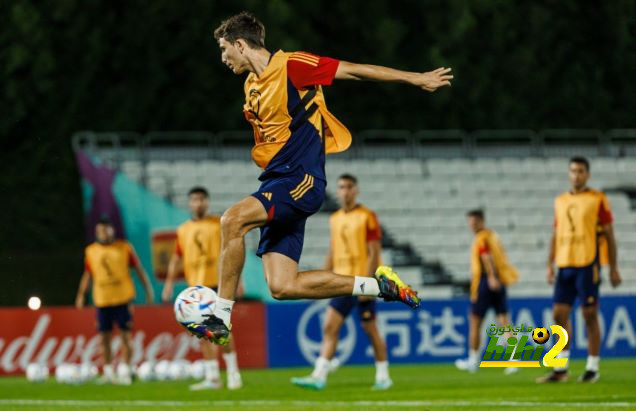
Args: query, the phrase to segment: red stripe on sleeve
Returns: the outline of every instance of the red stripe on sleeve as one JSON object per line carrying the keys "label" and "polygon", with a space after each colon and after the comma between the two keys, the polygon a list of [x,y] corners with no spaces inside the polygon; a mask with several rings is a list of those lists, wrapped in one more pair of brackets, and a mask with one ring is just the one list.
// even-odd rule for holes
{"label": "red stripe on sleeve", "polygon": [[490,251],[488,243],[485,239],[482,239],[482,243],[479,245],[478,250],[479,255],[484,255],[489,253]]}
{"label": "red stripe on sleeve", "polygon": [[318,85],[328,86],[332,84],[339,65],[339,60],[327,57],[320,57],[316,56],[317,60],[317,64],[311,64],[311,60],[305,57],[301,57],[295,58],[291,56],[287,63],[287,71],[288,77],[294,86],[300,90],[313,86]]}
{"label": "red stripe on sleeve", "polygon": [[129,248],[129,265],[136,268],[140,268],[141,267],[140,262],[133,249],[132,245],[128,244]]}
{"label": "red stripe on sleeve", "polygon": [[382,235],[381,231],[381,227],[377,216],[373,211],[369,215],[369,219],[367,225],[367,234],[366,232],[367,242],[382,240],[381,239]]}
{"label": "red stripe on sleeve", "polygon": [[598,213],[599,222],[604,225],[613,223],[613,216],[609,208],[606,204],[606,201],[604,197],[600,204],[599,209],[599,215]]}

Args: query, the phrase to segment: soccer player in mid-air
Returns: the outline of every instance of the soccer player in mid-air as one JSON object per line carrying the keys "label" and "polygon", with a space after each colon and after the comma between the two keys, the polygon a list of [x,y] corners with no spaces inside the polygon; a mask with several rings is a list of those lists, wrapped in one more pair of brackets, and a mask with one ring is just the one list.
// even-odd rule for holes
{"label": "soccer player in mid-air", "polygon": [[[479,359],[480,335],[483,319],[490,308],[494,308],[498,325],[504,327],[511,324],[508,314],[506,287],[518,281],[518,270],[509,263],[503,246],[497,233],[485,226],[485,215],[483,210],[475,209],[467,212],[468,226],[475,236],[470,251],[472,277],[470,290],[471,310],[469,321],[469,354],[467,359],[458,359],[455,363],[458,369],[476,372],[479,367]],[[518,371],[518,367],[507,367],[504,373],[509,374]]]}
{"label": "soccer player in mid-air", "polygon": [[328,270],[298,271],[298,263],[302,249],[306,219],[319,210],[325,197],[325,154],[345,151],[351,143],[351,133],[327,109],[322,88],[337,80],[364,80],[406,83],[430,92],[451,84],[450,68],[442,68],[423,73],[401,71],[385,67],[351,63],[303,52],[271,52],[265,48],[265,27],[253,15],[243,12],[224,21],[213,33],[221,49],[221,61],[237,75],[248,73],[244,86],[245,97],[244,114],[253,128],[255,144],[252,150],[252,159],[263,171],[259,178],[262,183],[259,190],[227,209],[221,220],[222,230],[221,272],[219,297],[214,314],[201,324],[191,324],[190,332],[222,345],[227,344],[231,329],[230,316],[245,256],[244,236],[253,228],[260,228],[261,236],[257,255],[262,257],[265,275],[272,297],[283,300],[307,298],[318,299],[348,295],[378,297],[402,302],[416,308],[420,302],[416,292],[402,282],[395,272],[388,268],[380,268],[373,279],[360,272],[358,276],[340,275]]}
{"label": "soccer player in mid-air", "polygon": [[[175,253],[170,260],[167,277],[162,294],[163,301],[172,301],[173,285],[178,272],[178,267],[182,262],[187,286],[203,285],[217,291],[218,283],[218,263],[221,246],[221,233],[220,216],[209,214],[210,203],[208,191],[203,187],[198,186],[190,189],[188,196],[188,202],[192,218],[179,226],[177,230],[177,243]],[[218,347],[207,340],[201,340],[200,349],[204,359],[205,369],[205,377],[203,381],[190,386],[190,390],[194,391],[210,389],[218,389],[222,387],[218,357]],[[223,348],[223,356],[227,369],[227,389],[238,389],[242,387],[242,381],[239,370],[233,339],[230,339],[229,344]]]}
{"label": "soccer player in mid-air", "polygon": [[[99,333],[104,364],[103,369],[103,374],[99,381],[103,383],[117,383],[128,386],[132,382],[130,364],[132,354],[131,339],[132,317],[130,305],[135,296],[135,288],[130,273],[129,266],[134,267],[144,286],[148,303],[153,301],[153,291],[147,275],[140,262],[133,247],[128,241],[115,239],[115,229],[108,217],[102,217],[96,225],[95,230],[96,241],[85,249],[85,269],[80,281],[75,303],[77,308],[82,308],[85,303],[85,296],[92,279],[92,295],[97,314],[97,325]],[[111,342],[114,322],[119,327],[122,344],[122,359],[116,376],[112,363]]]}
{"label": "soccer player in mid-air", "polygon": [[[337,180],[337,197],[342,207],[330,216],[331,241],[325,264],[325,270],[352,276],[365,273],[372,278],[380,263],[381,245],[381,228],[375,213],[356,201],[359,191],[356,177],[349,174],[343,174]],[[376,361],[376,372],[374,390],[384,390],[390,388],[393,383],[389,376],[386,344],[377,327],[375,319],[376,310],[374,297],[358,296],[342,296],[331,300],[328,307],[324,324],[323,340],[320,355],[316,361],[314,370],[310,376],[292,379],[293,384],[306,388],[319,390],[325,387],[328,374],[331,370],[330,363],[336,351],[340,330],[350,312],[356,306],[363,329],[369,337],[373,347]]]}
{"label": "soccer player in mid-air", "polygon": [[[549,284],[555,284],[553,303],[553,315],[555,323],[565,328],[571,336],[570,314],[575,300],[579,297],[588,337],[588,354],[585,373],[580,376],[579,382],[594,383],[599,379],[600,345],[601,340],[598,313],[600,277],[599,256],[599,235],[603,235],[607,242],[610,271],[609,276],[612,286],[617,287],[621,282],[617,264],[617,248],[612,226],[613,218],[608,201],[604,193],[588,187],[587,182],[590,176],[590,163],[585,157],[573,157],[569,162],[570,190],[558,196],[554,203],[554,226],[547,264],[547,280]],[[566,363],[566,367],[555,367],[551,373],[537,379],[537,383],[557,382],[568,381],[569,375]],[[569,358],[570,339],[567,344],[557,357]],[[554,264],[559,268],[555,279]]]}

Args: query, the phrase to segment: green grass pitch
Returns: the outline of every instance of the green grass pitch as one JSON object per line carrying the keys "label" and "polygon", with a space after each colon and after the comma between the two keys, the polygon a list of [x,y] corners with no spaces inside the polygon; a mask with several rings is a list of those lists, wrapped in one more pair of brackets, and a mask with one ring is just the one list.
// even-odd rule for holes
{"label": "green grass pitch", "polygon": [[355,409],[376,410],[412,409],[417,410],[457,409],[474,410],[513,409],[517,410],[558,409],[571,410],[636,409],[636,359],[604,359],[601,365],[601,379],[597,384],[583,385],[575,381],[584,369],[584,361],[571,361],[571,378],[569,382],[550,385],[536,385],[533,379],[546,372],[547,368],[523,369],[515,375],[505,376],[502,369],[482,369],[474,375],[459,371],[449,364],[395,365],[390,368],[395,387],[385,392],[370,391],[374,375],[373,366],[345,366],[330,376],[327,388],[321,392],[305,391],[289,384],[290,377],[306,375],[310,369],[243,370],[244,388],[238,391],[221,390],[190,393],[187,386],[193,381],[165,382],[136,382],[131,386],[102,386],[91,383],[80,385],[59,385],[52,378],[45,383],[33,384],[20,377],[0,378],[0,410],[60,410],[79,409],[104,410],[174,409],[173,411],[211,409],[244,410],[351,410]]}

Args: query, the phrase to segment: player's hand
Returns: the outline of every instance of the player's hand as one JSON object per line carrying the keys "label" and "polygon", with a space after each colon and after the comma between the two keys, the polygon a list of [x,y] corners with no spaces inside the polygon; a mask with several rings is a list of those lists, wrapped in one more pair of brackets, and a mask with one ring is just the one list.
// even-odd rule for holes
{"label": "player's hand", "polygon": [[610,281],[613,287],[615,288],[621,284],[622,280],[619,272],[617,268],[614,268],[610,270]]}
{"label": "player's hand", "polygon": [[82,309],[84,306],[84,296],[82,295],[78,295],[76,298],[75,303],[75,307],[78,309]]}
{"label": "player's hand", "polygon": [[554,284],[555,280],[555,275],[554,268],[552,264],[550,264],[547,266],[546,277],[547,283],[551,285]]}
{"label": "player's hand", "polygon": [[501,287],[501,283],[495,278],[489,277],[487,281],[488,282],[488,286],[491,291],[499,291]]}
{"label": "player's hand", "polygon": [[173,286],[171,282],[166,282],[163,289],[162,294],[162,300],[163,302],[167,302],[171,300],[172,299],[173,291]]}
{"label": "player's hand", "polygon": [[445,86],[452,86],[450,81],[455,77],[450,73],[452,69],[442,67],[430,72],[420,73],[416,75],[412,81],[412,84],[426,91],[433,92],[439,88]]}
{"label": "player's hand", "polygon": [[367,302],[376,300],[376,297],[368,296],[359,296],[358,299],[359,302]]}

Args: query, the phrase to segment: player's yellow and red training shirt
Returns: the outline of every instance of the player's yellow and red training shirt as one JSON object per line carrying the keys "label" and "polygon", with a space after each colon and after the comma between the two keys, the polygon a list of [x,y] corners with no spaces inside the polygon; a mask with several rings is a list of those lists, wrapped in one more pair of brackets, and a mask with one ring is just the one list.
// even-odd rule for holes
{"label": "player's yellow and red training shirt", "polygon": [[131,266],[138,268],[140,264],[134,253],[132,246],[125,240],[116,240],[112,243],[104,244],[96,242],[85,248],[85,270],[91,274],[92,280],[92,297],[96,307],[104,307],[125,304],[135,298],[135,290],[129,268]]}
{"label": "player's yellow and red training shirt", "polygon": [[199,220],[189,220],[178,227],[177,232],[177,244],[175,252],[178,255],[183,257],[183,267],[186,281],[189,286],[202,285],[209,287],[218,287],[218,263],[221,247],[221,225],[219,216],[208,216]]}
{"label": "player's yellow and red training shirt", "polygon": [[598,229],[599,225],[611,224],[613,219],[608,200],[604,193],[593,189],[588,189],[582,192],[574,194],[570,192],[566,192],[556,197],[554,205],[555,218],[554,222],[555,236],[555,262],[559,268],[568,267],[584,267],[593,263],[597,259],[599,242]]}
{"label": "player's yellow and red training shirt", "polygon": [[325,178],[319,158],[326,153],[334,153],[346,150],[351,145],[351,133],[327,109],[322,86],[331,84],[334,78],[339,64],[338,60],[302,52],[287,53],[279,50],[271,56],[269,63],[261,74],[249,73],[244,85],[245,96],[244,115],[253,128],[255,144],[252,150],[252,157],[255,163],[264,170],[261,181],[269,176],[289,173],[302,166],[304,171],[319,178]]}
{"label": "player's yellow and red training shirt", "polygon": [[476,233],[471,248],[471,270],[472,274],[471,289],[471,300],[475,301],[477,297],[479,285],[482,274],[486,273],[480,256],[487,254],[491,256],[493,261],[497,277],[503,285],[509,285],[518,281],[519,274],[516,268],[508,261],[505,250],[498,235],[490,229],[484,228]]}
{"label": "player's yellow and red training shirt", "polygon": [[368,242],[381,240],[381,228],[376,214],[365,206],[358,205],[350,211],[338,210],[330,216],[331,245],[333,270],[335,273],[354,276],[368,276]]}

